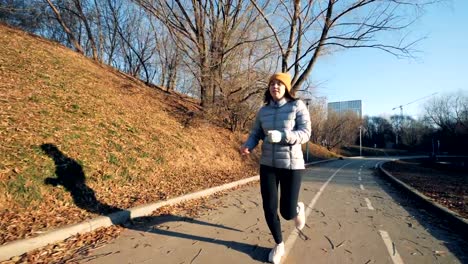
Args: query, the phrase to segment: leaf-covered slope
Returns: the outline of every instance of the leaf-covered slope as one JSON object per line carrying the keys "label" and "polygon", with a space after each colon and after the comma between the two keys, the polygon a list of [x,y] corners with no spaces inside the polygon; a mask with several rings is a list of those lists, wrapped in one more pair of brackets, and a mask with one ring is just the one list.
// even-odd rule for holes
{"label": "leaf-covered slope", "polygon": [[256,157],[243,158],[237,153],[241,140],[239,136],[204,121],[196,102],[175,94],[171,94],[143,85],[138,81],[109,67],[97,63],[60,45],[0,24],[0,143],[0,244],[22,237],[31,236],[36,232],[75,222],[120,208],[126,208],[183,194],[250,176],[256,173]]}

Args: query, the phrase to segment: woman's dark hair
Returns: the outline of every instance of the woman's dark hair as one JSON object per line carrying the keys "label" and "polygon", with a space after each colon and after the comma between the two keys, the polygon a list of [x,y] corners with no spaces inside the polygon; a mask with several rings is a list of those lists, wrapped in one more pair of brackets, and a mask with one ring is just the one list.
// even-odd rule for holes
{"label": "woman's dark hair", "polygon": [[[273,99],[269,91],[269,85],[268,85],[264,95],[264,100],[263,100],[265,104],[268,104]],[[284,96],[292,101],[298,100],[297,99],[295,96],[295,92],[294,91],[290,92],[286,89],[285,90],[285,94]]]}

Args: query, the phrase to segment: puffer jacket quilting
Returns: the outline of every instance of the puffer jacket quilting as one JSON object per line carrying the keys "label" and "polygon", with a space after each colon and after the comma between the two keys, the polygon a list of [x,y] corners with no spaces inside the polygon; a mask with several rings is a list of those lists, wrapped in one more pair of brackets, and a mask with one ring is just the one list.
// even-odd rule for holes
{"label": "puffer jacket quilting", "polygon": [[[262,154],[260,164],[273,167],[296,170],[305,168],[301,145],[309,140],[311,132],[311,127],[310,116],[306,106],[301,100],[289,101],[283,99],[278,102],[271,102],[261,108],[258,112],[252,129],[248,139],[244,145],[250,150],[254,149],[258,144],[260,140],[263,140],[262,149]],[[266,135],[269,130],[277,130],[282,132],[282,140],[278,143],[269,143],[266,139]]]}

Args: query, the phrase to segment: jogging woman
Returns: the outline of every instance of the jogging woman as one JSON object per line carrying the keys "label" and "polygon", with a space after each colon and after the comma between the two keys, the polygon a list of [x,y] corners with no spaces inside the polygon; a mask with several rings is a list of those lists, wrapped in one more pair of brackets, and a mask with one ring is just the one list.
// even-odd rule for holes
{"label": "jogging woman", "polygon": [[291,76],[287,73],[276,73],[270,77],[268,86],[264,98],[264,105],[258,112],[248,139],[241,149],[241,155],[248,155],[256,147],[260,140],[263,140],[260,164],[260,182],[264,213],[266,221],[276,244],[269,254],[269,261],[278,264],[285,252],[278,212],[278,185],[280,189],[279,210],[283,218],[287,220],[295,220],[296,228],[300,230],[305,226],[304,204],[298,200],[301,183],[302,172],[305,168],[301,145],[309,140],[311,132],[310,116],[306,106],[301,100],[296,99],[294,93],[291,89]]}

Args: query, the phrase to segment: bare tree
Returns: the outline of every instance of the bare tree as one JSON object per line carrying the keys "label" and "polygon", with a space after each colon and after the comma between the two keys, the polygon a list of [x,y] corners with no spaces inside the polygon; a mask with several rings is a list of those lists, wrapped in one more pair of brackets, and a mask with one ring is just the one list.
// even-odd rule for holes
{"label": "bare tree", "polygon": [[325,98],[316,98],[315,100],[311,100],[309,104],[309,108],[311,123],[311,138],[310,136],[311,141],[317,144],[322,144],[322,142],[325,138],[324,130],[327,118],[327,113],[326,102]]}
{"label": "bare tree", "polygon": [[119,11],[114,8],[121,7],[114,4],[109,1],[109,7],[113,16],[113,20],[115,24],[115,33],[117,33],[120,44],[118,45],[120,53],[121,59],[118,63],[120,68],[121,68],[126,72],[135,77],[144,79],[148,85],[151,81],[153,77],[150,68],[151,60],[154,59],[155,49],[155,41],[153,32],[151,30],[150,23],[144,11],[136,7],[127,5],[124,11]]}
{"label": "bare tree", "polygon": [[377,117],[368,117],[364,119],[365,135],[363,141],[372,147],[377,146],[382,148],[386,147],[388,143],[392,142],[395,134],[392,125],[386,118],[381,117]]}
{"label": "bare tree", "polygon": [[401,132],[401,143],[405,146],[413,149],[421,145],[423,138],[425,134],[425,128],[426,128],[423,123],[410,117],[406,117],[405,120],[402,125]]}
{"label": "bare tree", "polygon": [[181,50],[175,45],[174,41],[171,36],[167,31],[165,27],[156,21],[151,20],[151,30],[153,33],[155,41],[155,47],[156,51],[157,63],[159,66],[159,81],[160,85],[164,87],[169,91],[174,91],[176,88],[178,76],[182,73],[182,69],[184,65],[184,58]]}
{"label": "bare tree", "polygon": [[46,16],[44,11],[49,6],[41,0],[32,0],[28,1],[20,0],[0,0],[0,21],[16,27],[18,27],[31,32],[35,32],[40,29],[44,20]]}
{"label": "bare tree", "polygon": [[223,66],[227,59],[238,47],[248,43],[257,42],[267,37],[251,39],[250,28],[257,23],[257,18],[254,14],[252,5],[247,0],[226,0],[218,1],[210,0],[185,2],[178,0],[133,0],[166,25],[177,46],[191,62],[194,65],[192,69],[194,78],[199,82],[201,105],[206,106],[212,105],[218,98],[223,98],[223,92],[221,84],[224,75]]}
{"label": "bare tree", "polygon": [[461,92],[448,94],[433,98],[425,104],[425,120],[428,120],[430,125],[437,128],[437,133],[432,136],[433,140],[442,141],[446,150],[461,153],[466,152],[468,145],[468,115],[467,111],[468,99],[468,94]]}
{"label": "bare tree", "polygon": [[349,111],[344,113],[338,113],[334,112],[328,113],[328,118],[324,124],[323,137],[326,144],[327,149],[332,149],[341,147],[341,146],[354,144],[358,136],[359,126],[361,123],[361,119],[353,112]]}
{"label": "bare tree", "polygon": [[105,41],[104,32],[105,28],[103,24],[105,18],[104,18],[101,9],[102,11],[102,5],[103,5],[105,9],[105,2],[100,2],[97,0],[92,0],[94,1],[95,15],[94,19],[96,24],[97,38],[97,43],[96,45],[98,61],[103,62],[104,49]]}
{"label": "bare tree", "polygon": [[105,25],[104,27],[106,32],[104,35],[105,37],[103,41],[105,57],[104,61],[109,65],[119,68],[117,55],[117,51],[122,43],[119,38],[119,34],[118,31],[121,26],[122,22],[123,3],[119,0],[106,0],[106,6],[102,9],[103,17]]}
{"label": "bare tree", "polygon": [[[99,60],[98,51],[95,39],[94,38],[90,23],[90,22],[87,15],[85,14],[83,9],[82,0],[73,0],[74,5],[76,9],[77,15],[83,23],[84,24],[87,35],[88,41],[90,42],[90,46],[92,51],[92,58],[95,60]],[[49,2],[50,4],[50,0],[46,0]],[[88,3],[87,6],[89,5]]]}
{"label": "bare tree", "polygon": [[426,104],[424,108],[426,117],[435,125],[442,129],[447,131],[451,133],[455,133],[458,127],[468,128],[468,96],[462,92],[458,93],[448,94],[442,96],[436,97],[431,100]]}
{"label": "bare tree", "polygon": [[434,2],[430,0],[409,0],[405,1],[383,0],[350,0],[302,1],[298,0],[290,1],[277,0],[263,1],[251,0],[255,7],[270,29],[274,37],[281,62],[281,68],[282,72],[293,71],[293,89],[298,90],[310,75],[319,57],[323,54],[330,53],[340,49],[355,48],[372,48],[382,50],[396,56],[411,56],[412,46],[417,40],[407,40],[405,36],[390,43],[388,34],[405,30],[416,19],[416,15],[403,16],[402,12],[414,11],[414,14],[426,4]]}
{"label": "bare tree", "polygon": [[61,12],[60,12],[51,0],[45,0],[50,7],[54,13],[57,20],[59,22],[63,29],[66,33],[70,42],[72,43],[75,48],[79,53],[84,54],[84,50],[77,38],[69,27],[66,23],[62,16]]}
{"label": "bare tree", "polygon": [[[93,30],[92,23],[97,22],[96,24],[99,25],[99,18],[98,13],[94,13],[94,11],[99,12],[99,8],[85,0],[73,0],[60,2],[59,0],[58,3],[64,6],[58,6],[51,0],[45,0],[55,15],[55,17],[66,33],[70,41],[78,52],[85,54],[87,50],[91,50],[91,55],[94,60],[100,60],[100,57],[94,31],[98,31],[102,28],[98,27]],[[76,17],[80,21],[79,28],[83,25],[86,36],[85,42],[86,44],[84,48],[80,40],[82,36],[80,30],[74,31],[63,16],[61,11],[64,11],[68,14]],[[84,10],[93,10],[92,13]]]}
{"label": "bare tree", "polygon": [[[108,0],[104,1],[92,0],[33,0],[29,1],[11,0],[0,0],[0,4],[8,3],[6,11],[0,8],[0,14],[9,14],[3,20],[13,26],[21,26],[29,31],[57,41],[76,50],[81,53],[94,59],[108,64],[144,80],[148,83],[152,81],[159,72],[155,55],[157,51],[155,43],[155,30],[149,27],[149,18],[142,8],[128,0]],[[174,77],[172,82],[176,83]]]}

